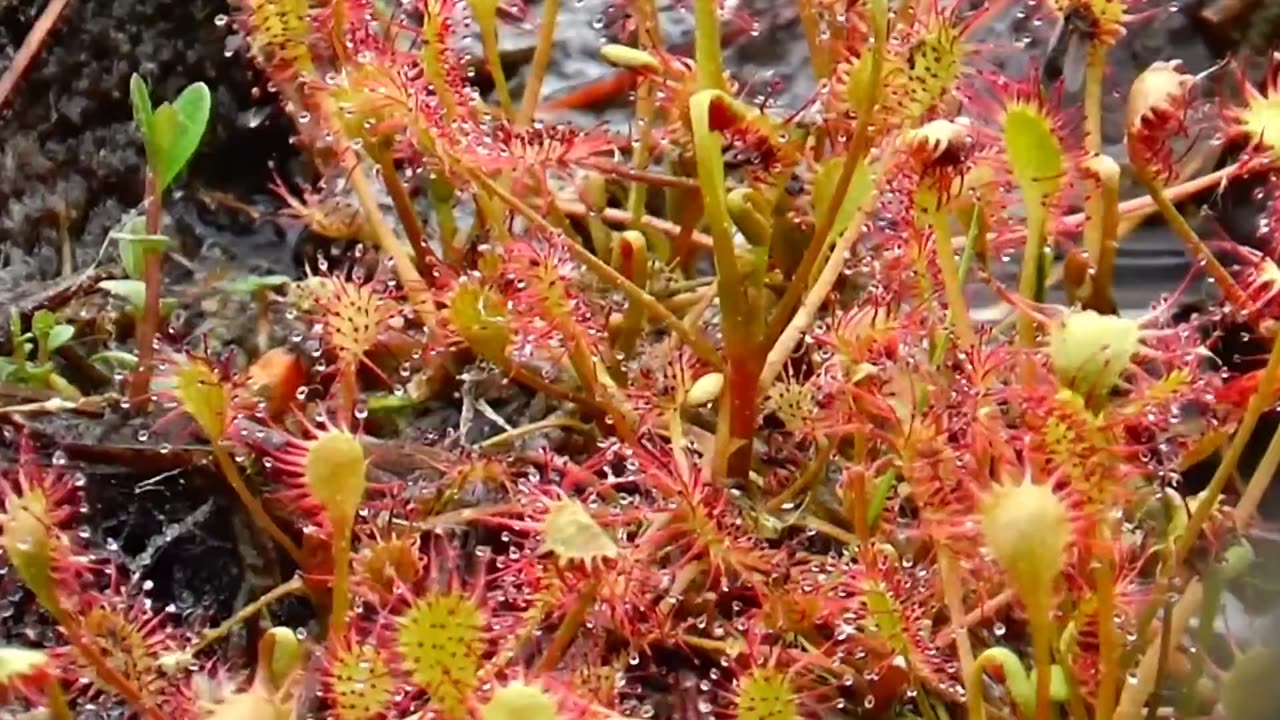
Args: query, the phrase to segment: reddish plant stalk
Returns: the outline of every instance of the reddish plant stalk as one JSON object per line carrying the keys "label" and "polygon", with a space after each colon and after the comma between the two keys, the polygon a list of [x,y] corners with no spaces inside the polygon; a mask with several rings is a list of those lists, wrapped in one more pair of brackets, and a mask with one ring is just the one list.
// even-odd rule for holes
{"label": "reddish plant stalk", "polygon": [[[139,411],[145,411],[149,406],[149,397],[154,358],[154,341],[159,328],[162,275],[163,251],[147,251],[144,258],[144,274],[145,296],[141,316],[137,319],[136,340],[138,355],[138,366],[132,378],[129,396]],[[162,200],[153,171],[148,170],[146,180],[146,232],[151,235],[159,235],[162,221]]]}
{"label": "reddish plant stalk", "polygon": [[426,241],[423,225],[414,208],[408,192],[398,174],[394,161],[388,153],[380,152],[375,157],[381,173],[384,185],[387,190],[410,245],[413,249],[419,272],[426,272],[432,263],[439,260]]}
{"label": "reddish plant stalk", "polygon": [[758,412],[758,386],[763,364],[763,355],[753,342],[740,343],[743,347],[729,347],[726,338],[726,354],[727,358],[726,379],[728,434],[729,447],[727,454],[725,471],[730,478],[745,478],[750,468],[752,456],[752,445],[755,435]]}

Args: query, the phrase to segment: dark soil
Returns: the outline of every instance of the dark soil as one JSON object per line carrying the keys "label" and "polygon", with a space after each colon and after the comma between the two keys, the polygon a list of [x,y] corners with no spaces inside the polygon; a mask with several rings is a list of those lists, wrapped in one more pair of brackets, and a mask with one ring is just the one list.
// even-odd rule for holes
{"label": "dark soil", "polygon": [[[266,202],[272,164],[286,166],[294,156],[285,122],[242,55],[227,52],[227,34],[214,19],[228,11],[225,1],[79,0],[71,2],[0,116],[0,296],[28,298],[41,281],[56,283],[61,274],[84,271],[97,261],[108,231],[141,202],[144,161],[127,96],[129,76],[136,70],[148,80],[153,98],[169,99],[191,82],[204,80],[214,92],[214,110],[208,134],[179,188],[166,203],[171,233],[198,263],[233,262],[244,272],[295,272],[283,230],[273,222],[259,223],[208,200],[210,190],[226,193],[254,206]],[[105,415],[4,419],[6,437],[11,439],[18,424],[28,427],[50,457],[68,472],[83,474],[91,544],[114,549],[123,565],[139,572],[139,586],[127,590],[145,596],[188,626],[217,623],[280,571],[255,553],[239,507],[201,457],[191,458],[180,448],[160,456],[147,428],[154,420],[126,422],[121,408],[105,408]],[[42,627],[23,611],[22,593],[8,581],[0,585],[0,641],[44,639]],[[0,0],[0,54],[12,57],[45,3]],[[172,280],[190,283],[192,272],[170,263]]]}

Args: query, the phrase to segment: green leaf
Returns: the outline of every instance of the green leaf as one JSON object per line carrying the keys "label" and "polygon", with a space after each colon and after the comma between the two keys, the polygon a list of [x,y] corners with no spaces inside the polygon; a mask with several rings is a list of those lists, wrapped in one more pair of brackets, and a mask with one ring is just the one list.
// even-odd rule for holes
{"label": "green leaf", "polygon": [[168,249],[170,241],[167,236],[149,234],[145,232],[145,218],[139,217],[128,221],[122,230],[112,232],[110,236],[119,242],[119,251],[122,265],[130,278],[140,280],[144,278],[145,270],[145,259],[148,253],[154,252],[162,253]]}
{"label": "green leaf", "polygon": [[119,280],[105,280],[99,283],[99,287],[116,296],[125,300],[136,310],[140,310],[145,305],[145,283],[139,280],[127,279]]}
{"label": "green leaf", "polygon": [[693,137],[697,175],[704,205],[704,214],[713,242],[713,255],[719,278],[719,296],[722,308],[726,346],[732,349],[745,347],[749,341],[749,324],[760,319],[749,312],[747,290],[738,267],[738,255],[734,245],[731,219],[728,208],[723,152],[723,135],[715,127],[715,118],[733,112],[733,99],[718,89],[704,89],[693,95],[688,102]]}
{"label": "green leaf", "polygon": [[211,94],[206,84],[199,82],[187,87],[173,102],[163,104],[151,114],[144,135],[149,165],[155,177],[157,192],[164,192],[193,156],[206,130],[211,110]]}
{"label": "green leaf", "polygon": [[110,368],[117,368],[126,370],[130,370],[136,368],[138,361],[135,355],[121,351],[105,351],[96,354],[89,358],[90,362],[101,365],[105,365]]}
{"label": "green leaf", "polygon": [[55,326],[49,334],[48,343],[48,348],[50,352],[56,351],[60,347],[68,342],[74,337],[75,329],[73,326],[66,324],[60,324]]}
{"label": "green leaf", "polygon": [[42,309],[33,314],[31,323],[32,333],[36,338],[47,337],[57,324],[57,318],[54,313],[46,309]]}
{"label": "green leaf", "polygon": [[867,508],[868,527],[874,530],[887,503],[889,496],[897,486],[898,482],[897,471],[889,470],[879,478]]}
{"label": "green leaf", "polygon": [[135,73],[131,76],[130,87],[130,96],[134,119],[137,124],[140,134],[146,137],[153,113],[153,108],[146,83],[139,74]]}
{"label": "green leaf", "polygon": [[[126,280],[105,280],[99,283],[99,287],[118,297],[127,301],[135,314],[141,312],[145,304],[146,285],[143,281],[128,279]],[[160,302],[161,315],[166,317],[177,308],[177,300],[170,298],[162,298]]]}

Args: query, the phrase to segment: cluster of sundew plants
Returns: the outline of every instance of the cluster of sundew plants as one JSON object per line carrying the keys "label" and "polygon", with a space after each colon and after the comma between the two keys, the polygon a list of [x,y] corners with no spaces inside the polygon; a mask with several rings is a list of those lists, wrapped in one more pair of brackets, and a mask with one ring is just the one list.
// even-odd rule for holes
{"label": "cluster of sundew plants", "polygon": [[[0,649],[0,674],[9,705],[61,720],[115,707],[144,718],[422,718],[504,720],[603,718],[1025,718],[1252,717],[1247,678],[1266,676],[1267,649],[1243,649],[1237,663],[1221,668],[1202,651],[1225,586],[1252,562],[1246,537],[1280,456],[1277,437],[1250,479],[1234,478],[1246,440],[1277,399],[1280,345],[1255,367],[1223,367],[1213,350],[1227,328],[1270,344],[1280,306],[1280,275],[1269,252],[1237,249],[1224,268],[1176,207],[1179,199],[1224,182],[1278,180],[1280,103],[1274,71],[1256,86],[1236,72],[1219,100],[1176,63],[1156,63],[1122,91],[1126,159],[1101,153],[1108,50],[1159,11],[1116,0],[999,3],[968,14],[968,3],[804,0],[798,7],[819,91],[803,109],[761,104],[721,61],[725,7],[691,0],[697,36],[692,58],[666,48],[655,1],[633,0],[609,8],[625,39],[602,54],[636,83],[631,134],[553,123],[539,111],[540,83],[553,53],[558,0],[542,4],[538,47],[517,98],[496,50],[509,9],[492,0],[238,0],[231,20],[297,126],[297,141],[328,181],[290,201],[290,211],[323,233],[367,247],[352,268],[298,281],[282,301],[306,321],[308,353],[275,347],[244,369],[179,344],[158,350],[150,408],[202,436],[247,514],[297,575],[216,627],[182,627],[149,602],[129,572],[84,543],[80,485],[26,441],[17,467],[4,473],[0,540],[7,565],[60,630],[61,646]],[[1112,294],[1117,246],[1139,217],[1160,213],[1222,298],[1215,307],[1179,321],[1168,298],[1140,317],[1118,316]],[[416,447],[417,468],[379,466],[387,428],[411,427],[417,412],[479,373],[544,402],[545,416],[487,438],[432,435]],[[974,39],[993,14],[1018,10],[1065,28],[1082,64],[1061,74],[1085,100],[1073,114],[1059,82],[994,72],[995,48]],[[222,638],[289,594],[309,600],[319,632],[277,627],[262,634],[254,664],[224,654]],[[1190,174],[1183,149],[1209,128],[1233,148],[1229,164],[1209,176]],[[990,285],[1011,308],[1006,322],[977,323],[966,303],[966,286]],[[495,92],[479,93],[461,43],[476,29]],[[1184,498],[1179,474],[1207,458],[1217,465],[1207,489]],[[1123,163],[1148,195],[1121,199]],[[1047,304],[1047,288],[1061,282],[1072,305]],[[1276,203],[1259,222],[1266,241],[1280,220]],[[999,267],[1018,263],[1018,287],[1001,286]],[[400,424],[371,422],[390,407]]]}

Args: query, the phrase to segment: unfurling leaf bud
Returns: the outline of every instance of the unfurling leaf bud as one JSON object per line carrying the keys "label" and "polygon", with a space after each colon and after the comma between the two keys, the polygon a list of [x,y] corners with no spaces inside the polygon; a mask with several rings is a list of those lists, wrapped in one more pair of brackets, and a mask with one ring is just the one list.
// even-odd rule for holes
{"label": "unfurling leaf bud", "polygon": [[734,223],[751,246],[757,248],[767,248],[773,233],[769,223],[757,210],[752,196],[756,194],[753,190],[746,188],[737,188],[728,194],[727,205],[730,216]]}
{"label": "unfurling leaf bud", "polygon": [[649,258],[647,240],[643,233],[633,230],[627,230],[618,234],[611,248],[611,265],[620,273],[629,280],[642,288],[647,287],[648,281]]}
{"label": "unfurling leaf bud", "polygon": [[[267,632],[259,644],[261,661],[269,663],[267,670],[272,689],[277,690],[285,686],[288,679],[300,666],[302,659],[302,648],[295,631],[290,628],[277,626]],[[261,652],[266,648],[270,652]]]}
{"label": "unfurling leaf bud", "polygon": [[307,456],[306,467],[307,484],[312,494],[324,507],[336,532],[349,533],[363,497],[366,485],[365,454],[360,442],[352,435],[345,432],[333,432],[321,436],[312,446]]}
{"label": "unfurling leaf bud", "polygon": [[1025,482],[1017,485],[998,487],[984,499],[982,507],[982,532],[986,544],[1025,603],[1044,607],[1049,604],[1055,582],[1063,568],[1071,531],[1067,508],[1048,486]]}
{"label": "unfurling leaf bud", "polygon": [[1091,310],[1069,312],[1051,331],[1048,349],[1054,373],[1062,383],[1086,398],[1104,397],[1117,385],[1130,363],[1130,359],[1139,348],[1140,332],[1136,321],[1123,317],[1103,315]]}
{"label": "unfurling leaf bud", "polygon": [[1168,138],[1182,122],[1188,103],[1187,92],[1196,78],[1182,71],[1180,61],[1156,61],[1136,78],[1128,95],[1126,111],[1126,145],[1130,161],[1138,170],[1150,170],[1153,165],[1163,164]]}

